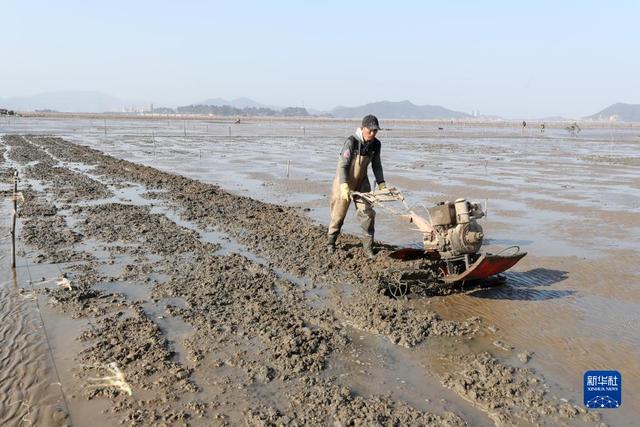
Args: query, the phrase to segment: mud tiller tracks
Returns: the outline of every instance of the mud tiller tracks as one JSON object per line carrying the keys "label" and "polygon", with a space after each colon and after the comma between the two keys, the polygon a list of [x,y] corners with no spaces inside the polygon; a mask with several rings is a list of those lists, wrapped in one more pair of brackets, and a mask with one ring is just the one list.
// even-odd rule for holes
{"label": "mud tiller tracks", "polygon": [[[463,199],[458,199],[454,202],[444,201],[431,208],[424,208],[426,216],[418,215],[415,208],[408,205],[403,194],[394,188],[365,193],[351,192],[352,197],[359,197],[376,206],[414,225],[423,238],[423,248],[402,248],[390,253],[391,257],[406,262],[406,267],[386,272],[379,277],[380,289],[392,297],[399,298],[413,292],[423,292],[439,288],[462,286],[466,283],[481,281],[501,282],[505,278],[499,274],[512,267],[527,254],[515,246],[506,248],[495,254],[480,251],[484,237],[482,228],[477,221],[486,215],[479,203],[473,203]],[[389,206],[394,202],[401,205],[400,210]]]}

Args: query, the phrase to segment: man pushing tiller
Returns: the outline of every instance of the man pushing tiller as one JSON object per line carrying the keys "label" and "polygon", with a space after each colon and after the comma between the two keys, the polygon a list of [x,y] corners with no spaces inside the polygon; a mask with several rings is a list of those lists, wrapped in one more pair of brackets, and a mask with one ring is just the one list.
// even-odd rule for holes
{"label": "man pushing tiller", "polygon": [[[367,173],[367,168],[370,163],[379,189],[382,190],[386,188],[380,156],[381,142],[375,137],[380,128],[378,120],[374,115],[368,115],[363,118],[361,126],[356,130],[355,134],[349,137],[344,144],[338,160],[336,175],[333,182],[330,210],[332,215],[328,231],[328,241],[327,246],[329,253],[335,253],[335,244],[343,224],[351,199],[350,191],[355,191],[363,193],[370,192],[371,188]],[[364,232],[363,247],[366,255],[370,258],[374,258],[373,246],[375,225],[375,212],[369,202],[356,196],[353,200],[357,211],[357,217]]]}

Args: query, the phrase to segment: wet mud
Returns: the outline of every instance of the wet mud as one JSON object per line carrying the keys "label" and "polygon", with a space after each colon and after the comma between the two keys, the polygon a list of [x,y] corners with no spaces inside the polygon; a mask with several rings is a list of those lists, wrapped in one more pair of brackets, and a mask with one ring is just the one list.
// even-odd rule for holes
{"label": "wet mud", "polygon": [[515,418],[537,424],[554,424],[553,420],[574,418],[579,415],[583,415],[584,421],[598,422],[598,416],[594,414],[588,414],[584,408],[578,407],[567,402],[558,401],[550,404],[544,385],[529,369],[506,366],[487,353],[482,353],[478,355],[466,355],[453,358],[453,362],[464,367],[461,371],[445,374],[442,383],[455,391],[464,398],[473,402],[487,412],[496,425],[510,425]]}
{"label": "wet mud", "polygon": [[[431,425],[598,424],[599,416],[582,411],[577,404],[563,401],[545,386],[545,378],[528,367],[513,367],[509,361],[482,351],[459,353],[458,345],[488,334],[483,318],[446,319],[423,304],[389,298],[380,291],[380,279],[389,271],[413,267],[385,256],[395,248],[378,243],[375,263],[364,257],[358,238],[347,233],[340,238],[335,256],[325,252],[326,228],[312,221],[304,210],[264,202],[225,191],[217,186],[113,157],[54,136],[3,136],[4,168],[14,167],[21,171],[24,200],[20,208],[21,238],[26,245],[20,258],[27,265],[44,269],[42,275],[31,272],[29,282],[49,311],[78,321],[73,332],[77,350],[70,355],[59,349],[58,357],[74,360],[60,375],[70,402],[58,417],[59,426],[69,417],[76,425],[90,422],[82,408],[101,401],[101,423],[192,425],[327,425]],[[406,402],[400,393],[362,377],[374,393],[359,394],[339,372],[337,360],[352,361],[362,334],[383,338],[400,361],[405,351],[421,359],[419,373],[422,382],[431,384],[431,393],[446,395],[450,399]],[[15,413],[8,421],[18,423]]]}

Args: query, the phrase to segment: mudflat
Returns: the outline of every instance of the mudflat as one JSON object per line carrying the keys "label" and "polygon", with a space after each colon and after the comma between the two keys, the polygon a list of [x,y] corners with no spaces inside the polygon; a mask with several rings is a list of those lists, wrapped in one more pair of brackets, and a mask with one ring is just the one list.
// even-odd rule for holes
{"label": "mudflat", "polygon": [[[625,405],[615,412],[586,412],[581,401],[581,376],[586,369],[618,369],[628,385],[640,379],[638,330],[640,225],[636,220],[640,207],[639,140],[634,129],[587,129],[577,138],[559,127],[542,134],[488,126],[433,130],[426,124],[396,124],[396,130],[381,134],[387,182],[402,189],[417,205],[464,197],[488,203],[489,216],[483,220],[488,250],[517,245],[528,253],[502,284],[420,291],[400,301],[380,293],[380,278],[390,271],[412,267],[387,256],[397,246],[419,242],[420,236],[389,213],[378,210],[376,261],[365,259],[358,241],[356,220],[351,219],[334,255],[325,252],[328,193],[342,139],[352,130],[350,123],[307,122],[281,123],[258,122],[244,127],[191,122],[188,129],[180,122],[112,121],[105,137],[98,121],[25,119],[3,129],[0,151],[2,190],[9,189],[13,170],[18,170],[24,199],[19,208],[19,254],[17,274],[2,268],[3,365],[0,392],[3,424],[76,425],[144,424],[235,425],[325,424],[554,425],[632,424],[633,408]],[[8,253],[8,220],[2,220],[2,254]],[[623,390],[623,401],[632,402],[638,395],[631,385]]]}

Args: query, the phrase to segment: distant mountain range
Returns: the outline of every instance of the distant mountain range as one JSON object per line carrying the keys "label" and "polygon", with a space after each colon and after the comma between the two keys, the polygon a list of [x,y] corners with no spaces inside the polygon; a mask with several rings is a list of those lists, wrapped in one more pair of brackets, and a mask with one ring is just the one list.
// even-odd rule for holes
{"label": "distant mountain range", "polygon": [[407,100],[398,102],[386,101],[377,102],[355,107],[337,107],[330,111],[330,114],[339,118],[360,118],[368,114],[372,114],[382,117],[392,119],[455,119],[472,117],[471,115],[461,112],[450,110],[440,106],[424,105],[422,106],[416,105]]}
{"label": "distant mountain range", "polygon": [[615,103],[599,112],[585,118],[585,119],[600,120],[613,120],[631,122],[640,122],[640,104],[635,104]]}
{"label": "distant mountain range", "polygon": [[251,108],[265,108],[273,110],[281,110],[286,107],[264,104],[245,97],[230,100],[226,100],[221,98],[210,98],[200,102],[193,103],[193,105],[222,106],[229,106],[240,109]]}
{"label": "distant mountain range", "polygon": [[[7,108],[19,111],[29,111],[42,110],[66,112],[86,112],[97,113],[106,112],[141,111],[149,107],[149,103],[137,100],[126,100],[95,91],[57,91],[28,96],[7,98],[0,98],[0,108]],[[328,112],[312,109],[307,109],[308,113],[314,115],[332,116],[340,118],[360,118],[367,114],[374,114],[386,118],[425,119],[439,119],[466,118],[471,116],[465,113],[450,110],[440,106],[433,106],[429,105],[419,106],[407,101],[394,102],[390,101],[383,101],[355,107],[337,107]],[[230,100],[219,98],[208,98],[185,107],[170,108],[156,106],[155,111],[160,113],[169,114],[173,111],[182,109],[184,113],[198,106],[234,107],[234,109],[251,111],[253,109],[264,111],[271,110],[281,113],[286,110],[290,114],[295,108],[264,104],[248,98],[244,97]]]}
{"label": "distant mountain range", "polygon": [[[150,104],[144,101],[123,99],[96,91],[55,91],[28,96],[0,98],[0,107],[20,111],[47,110],[51,111],[100,113],[105,112],[136,112],[149,111]],[[441,106],[429,105],[417,105],[407,100],[396,102],[386,100],[353,107],[339,106],[327,112],[309,108],[305,109],[308,114],[320,116],[331,116],[339,118],[360,118],[367,114],[374,114],[386,119],[464,119],[475,117],[463,112],[451,110]],[[261,103],[249,98],[244,97],[228,100],[221,98],[209,98],[186,107],[168,108],[156,106],[154,111],[161,114],[170,114],[183,108],[183,113],[198,106],[232,107],[225,110],[248,113],[259,110],[261,115],[269,110],[275,111],[277,115],[303,114],[304,108],[279,106]],[[616,103],[592,115],[582,118],[589,120],[612,120],[640,122],[640,104]],[[484,118],[499,119],[499,116],[481,116]],[[210,108],[212,115],[218,109]]]}
{"label": "distant mountain range", "polygon": [[[328,115],[339,118],[360,118],[368,114],[373,114],[381,117],[393,119],[448,119],[467,118],[472,116],[465,113],[451,110],[438,106],[425,105],[421,106],[416,105],[407,100],[398,102],[386,101],[382,101],[354,107],[346,107],[340,106],[335,108],[328,112],[318,110],[308,109],[308,113],[316,115]],[[241,110],[250,109],[265,109],[279,111],[285,110],[285,107],[263,104],[248,98],[239,98],[231,100],[227,100],[220,98],[211,98],[200,102],[194,103],[193,106],[215,106],[219,107],[228,106]],[[185,107],[178,107],[179,110]]]}
{"label": "distant mountain range", "polygon": [[289,107],[277,110],[261,107],[251,107],[237,108],[226,104],[221,106],[215,105],[193,105],[178,107],[175,110],[167,108],[158,109],[157,112],[161,114],[171,114],[175,113],[184,114],[210,115],[223,116],[233,116],[256,117],[260,116],[267,117],[307,117],[310,115],[307,110],[301,107]]}

